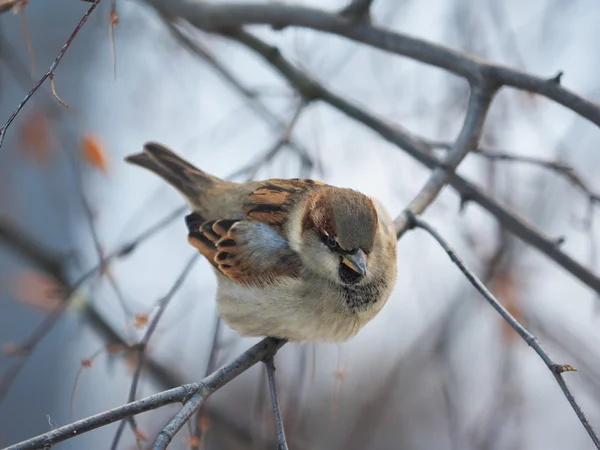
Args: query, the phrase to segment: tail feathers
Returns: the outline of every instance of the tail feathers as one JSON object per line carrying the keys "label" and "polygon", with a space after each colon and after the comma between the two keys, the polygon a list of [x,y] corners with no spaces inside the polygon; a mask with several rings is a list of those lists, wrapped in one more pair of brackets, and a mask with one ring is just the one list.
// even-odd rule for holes
{"label": "tail feathers", "polygon": [[162,178],[188,198],[194,198],[203,190],[213,185],[223,181],[218,178],[208,174],[202,171],[183,159],[166,147],[158,143],[150,142],[144,145],[143,152],[126,157],[125,161],[149,170]]}

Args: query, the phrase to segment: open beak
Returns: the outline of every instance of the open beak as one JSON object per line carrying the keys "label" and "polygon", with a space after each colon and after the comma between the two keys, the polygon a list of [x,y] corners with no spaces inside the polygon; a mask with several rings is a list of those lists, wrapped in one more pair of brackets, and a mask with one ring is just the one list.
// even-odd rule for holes
{"label": "open beak", "polygon": [[367,255],[360,249],[354,254],[348,254],[343,256],[342,262],[351,269],[362,276],[365,276],[367,271]]}

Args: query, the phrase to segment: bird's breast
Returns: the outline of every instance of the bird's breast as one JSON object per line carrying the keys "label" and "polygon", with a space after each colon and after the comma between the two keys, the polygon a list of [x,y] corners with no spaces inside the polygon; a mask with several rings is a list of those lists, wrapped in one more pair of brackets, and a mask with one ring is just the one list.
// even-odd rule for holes
{"label": "bird's breast", "polygon": [[387,298],[380,287],[375,284],[358,285],[342,289],[327,282],[294,278],[284,278],[267,286],[257,287],[249,287],[220,277],[217,299],[220,316],[229,326],[244,336],[268,336],[284,338],[294,341],[342,342],[352,337],[370,320],[378,313]]}

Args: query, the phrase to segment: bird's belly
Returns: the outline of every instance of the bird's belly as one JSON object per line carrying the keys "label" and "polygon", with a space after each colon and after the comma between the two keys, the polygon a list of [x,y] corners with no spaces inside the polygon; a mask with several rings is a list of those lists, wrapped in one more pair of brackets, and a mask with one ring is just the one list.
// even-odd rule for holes
{"label": "bird's belly", "polygon": [[221,280],[217,297],[219,315],[229,326],[243,336],[268,336],[282,338],[297,342],[309,341],[338,342],[347,340],[356,334],[380,309],[379,304],[370,310],[355,312],[346,307],[342,298],[336,298],[335,293],[327,293],[322,289],[315,289],[310,296],[302,286],[293,280],[288,280],[275,286],[256,288],[250,288],[228,280]]}

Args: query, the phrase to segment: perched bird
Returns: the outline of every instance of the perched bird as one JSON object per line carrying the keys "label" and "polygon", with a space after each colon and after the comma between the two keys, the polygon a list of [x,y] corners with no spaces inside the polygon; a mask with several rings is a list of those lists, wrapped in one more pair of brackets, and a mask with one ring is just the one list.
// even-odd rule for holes
{"label": "perched bird", "polygon": [[185,197],[192,212],[186,219],[189,241],[213,266],[218,278],[217,306],[220,317],[242,336],[266,336],[297,341],[345,341],[353,336],[380,311],[388,299],[396,279],[396,239],[392,220],[382,205],[365,195],[350,189],[335,187],[308,179],[273,179],[240,183],[228,182],[201,171],[161,144],[151,142],[145,145],[142,153],[128,156],[126,161],[150,170],[168,182]]}

